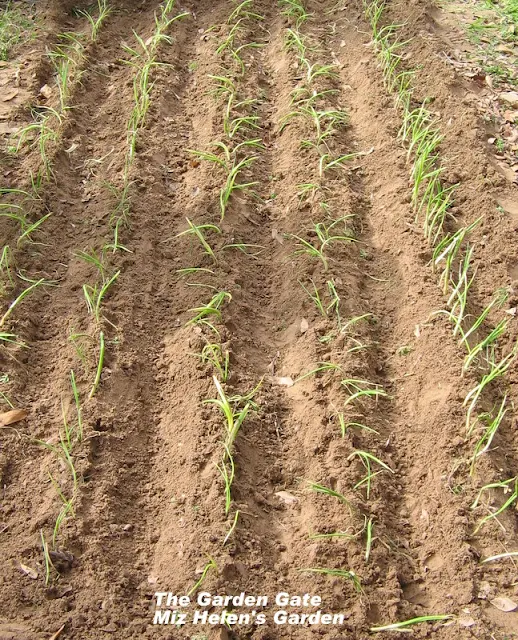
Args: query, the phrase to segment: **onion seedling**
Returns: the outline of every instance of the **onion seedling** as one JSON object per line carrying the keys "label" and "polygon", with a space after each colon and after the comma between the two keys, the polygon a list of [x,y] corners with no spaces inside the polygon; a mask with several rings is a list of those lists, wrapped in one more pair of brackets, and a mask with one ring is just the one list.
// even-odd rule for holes
{"label": "onion seedling", "polygon": [[300,0],[279,0],[280,4],[283,8],[281,14],[289,18],[294,18],[297,29],[305,22],[309,19],[310,15],[305,8],[303,2]]}
{"label": "onion seedling", "polygon": [[518,556],[518,551],[512,551],[514,552],[509,552],[495,555],[484,559],[485,560],[481,560],[481,563],[483,563],[495,561],[506,558]]}
{"label": "onion seedling", "polygon": [[366,523],[366,545],[365,562],[369,561],[373,540],[373,519],[371,516]]}
{"label": "onion seedling", "polygon": [[471,423],[471,418],[476,405],[479,400],[481,395],[486,387],[492,382],[505,374],[517,356],[518,342],[513,349],[508,355],[504,357],[498,362],[492,360],[488,362],[490,369],[482,378],[480,382],[468,393],[463,403],[464,407],[468,406],[466,421],[466,428],[469,437],[475,427]]}
{"label": "onion seedling", "polygon": [[325,575],[333,577],[337,577],[346,579],[351,580],[355,589],[359,593],[364,592],[361,586],[361,582],[357,575],[353,571],[349,571],[340,569],[316,568],[306,568],[304,569],[300,569],[301,572],[316,573]]}
{"label": "onion seedling", "polygon": [[88,398],[92,398],[95,394],[99,385],[103,368],[105,352],[105,342],[104,333],[101,331],[99,334],[99,351],[98,362],[96,370],[96,375]]}
{"label": "onion seedling", "polygon": [[476,498],[471,507],[471,509],[476,509],[482,496],[485,491],[489,491],[500,488],[504,490],[504,493],[512,492],[511,496],[506,501],[503,505],[494,512],[483,518],[478,524],[473,533],[475,535],[485,523],[495,518],[502,513],[518,499],[518,475],[508,480],[489,484],[484,486],[480,489]]}
{"label": "onion seedling", "polygon": [[[356,241],[346,227],[344,221],[352,217],[352,215],[347,215],[335,220],[329,224],[325,222],[316,223],[313,228],[317,238],[316,246],[310,242],[296,235],[292,236],[302,248],[295,251],[295,255],[307,254],[311,257],[319,259],[322,263],[325,271],[328,271],[328,260],[325,251],[327,247],[336,242],[354,242]],[[336,234],[335,228],[341,223],[344,223],[344,232]]]}
{"label": "onion seedling", "polygon": [[215,368],[223,382],[227,381],[229,374],[229,352],[223,350],[222,346],[218,344],[208,343],[203,348],[201,354],[197,354],[201,359],[203,363],[210,363]]}
{"label": "onion seedling", "polygon": [[42,278],[37,281],[33,282],[30,286],[23,290],[17,297],[9,306],[7,310],[0,319],[0,327],[2,327],[10,316],[16,307],[31,293],[38,287],[46,284],[50,284]]}
{"label": "onion seedling", "polygon": [[335,70],[337,65],[333,64],[322,65],[317,63],[311,64],[305,58],[303,61],[306,67],[306,74],[305,79],[308,85],[312,84],[316,78],[323,77],[330,79],[334,79],[338,77],[338,75]]}
{"label": "onion seedling", "polygon": [[350,501],[347,500],[344,495],[339,492],[332,489],[321,484],[310,481],[308,481],[308,486],[310,490],[316,493],[323,494],[332,497],[337,498],[341,502],[347,506],[351,509]]}
{"label": "onion seedling", "polygon": [[174,237],[180,237],[186,235],[193,235],[197,237],[204,250],[205,254],[209,255],[216,264],[217,260],[213,250],[205,238],[203,231],[209,230],[221,234],[221,231],[218,226],[211,224],[206,224],[196,225],[188,218],[186,218],[190,228],[178,234]]}
{"label": "onion seedling", "polygon": [[58,140],[58,130],[51,123],[52,118],[60,126],[62,122],[62,117],[56,110],[49,107],[40,107],[40,111],[33,113],[36,121],[19,130],[16,134],[17,140],[16,151],[18,153],[26,141],[30,140],[30,148],[37,148],[39,152],[42,168],[43,175],[48,181],[53,176],[50,157],[50,146]]}
{"label": "onion seedling", "polygon": [[476,461],[478,457],[484,454],[490,447],[494,437],[508,410],[506,406],[508,396],[505,395],[495,417],[492,413],[483,413],[478,415],[477,421],[486,425],[482,436],[476,444],[470,467],[470,475],[474,475]]}
{"label": "onion seedling", "polygon": [[365,477],[354,486],[354,490],[365,484],[366,486],[366,495],[367,501],[370,497],[371,480],[382,471],[378,471],[374,473],[372,471],[371,463],[374,462],[390,473],[394,474],[394,471],[387,465],[372,454],[365,451],[355,450],[352,454],[348,456],[347,460],[352,460],[355,456],[359,457],[367,473]]}
{"label": "onion seedling", "polygon": [[225,487],[225,513],[228,514],[230,510],[232,500],[231,493],[231,489],[235,475],[235,467],[232,450],[236,439],[240,429],[249,412],[256,409],[257,405],[252,399],[262,382],[262,381],[248,394],[244,396],[234,396],[229,398],[226,394],[217,377],[213,375],[213,380],[218,393],[219,398],[209,399],[203,403],[216,405],[224,415],[226,422],[226,431],[224,443],[224,454],[222,458],[221,463],[216,465],[223,479]]}
{"label": "onion seedling", "polygon": [[187,325],[200,323],[210,324],[205,320],[210,317],[214,317],[217,319],[221,319],[221,313],[220,308],[226,301],[230,302],[232,298],[231,293],[224,291],[222,291],[215,294],[209,302],[204,306],[190,309],[189,311],[195,313],[195,315],[192,319],[188,321]]}
{"label": "onion seedling", "polygon": [[239,510],[236,510],[233,522],[223,541],[223,546],[226,546],[225,545],[232,535],[237,525],[238,519],[240,512]]}
{"label": "onion seedling", "polygon": [[345,531],[337,531],[329,533],[321,533],[311,534],[310,533],[308,537],[312,540],[329,539],[340,539],[353,540],[358,538],[362,535],[365,530],[366,524],[366,517],[364,524],[360,530],[356,532],[352,533]]}
{"label": "onion seedling", "polygon": [[239,17],[245,19],[264,20],[264,16],[262,16],[254,12],[247,10],[253,6],[253,0],[243,0],[236,8],[231,14],[228,19],[229,24],[235,21]]}
{"label": "onion seedling", "polygon": [[400,622],[381,626],[371,627],[370,631],[374,633],[389,631],[398,631],[402,632],[406,630],[406,627],[427,622],[433,622],[451,620],[455,616],[449,615],[430,615],[426,616],[422,616],[410,619]]}
{"label": "onion seedling", "polygon": [[205,580],[210,570],[215,569],[217,570],[217,566],[215,561],[208,555],[209,561],[205,566],[199,579],[191,589],[187,592],[187,596],[190,596],[198,590]]}
{"label": "onion seedling", "polygon": [[6,245],[2,249],[0,253],[0,297],[6,294],[8,288],[14,286],[14,283],[11,270],[11,252],[10,247]]}
{"label": "onion seedling", "polygon": [[307,46],[300,33],[290,28],[288,28],[285,33],[285,48],[288,50],[295,50],[298,54],[301,60],[305,59],[305,55],[307,50]]}
{"label": "onion seedling", "polygon": [[98,14],[96,19],[87,11],[79,10],[79,13],[85,17],[90,24],[91,28],[91,38],[92,42],[96,41],[100,30],[102,25],[112,12],[112,9],[108,5],[106,0],[97,0],[98,10]]}
{"label": "onion seedling", "polygon": [[299,280],[299,283],[309,297],[313,302],[323,317],[327,317],[327,312],[322,302],[318,289],[313,280],[309,280],[313,286],[313,293],[307,289],[305,285]]}
{"label": "onion seedling", "polygon": [[340,366],[334,363],[328,362],[322,362],[318,364],[317,368],[311,370],[295,379],[294,383],[299,382],[309,377],[317,374],[324,371],[335,370],[340,370]]}
{"label": "onion seedling", "polygon": [[49,586],[48,585],[50,581],[51,568],[54,568],[50,555],[47,542],[44,534],[42,530],[40,530],[40,535],[42,546],[44,559],[45,571],[45,586]]}
{"label": "onion seedling", "polygon": [[337,158],[331,159],[330,153],[326,153],[321,156],[319,163],[319,176],[322,178],[325,173],[329,170],[342,169],[346,166],[344,163],[360,155],[364,155],[361,153],[355,153],[345,154]]}
{"label": "onion seedling", "polygon": [[341,412],[339,412],[334,415],[338,418],[341,433],[343,439],[349,429],[357,429],[372,433],[379,435],[378,431],[361,423],[357,422],[346,422],[344,414]]}
{"label": "onion seedling", "polygon": [[372,383],[366,380],[358,379],[341,379],[341,385],[345,387],[350,394],[344,403],[344,407],[359,399],[368,398],[375,398],[376,400],[380,397],[391,398],[377,383]]}
{"label": "onion seedling", "polygon": [[96,284],[92,286],[85,284],[83,286],[83,292],[89,313],[93,315],[98,325],[101,321],[101,306],[108,291],[120,275],[121,271],[120,270],[108,279],[103,278],[102,285]]}

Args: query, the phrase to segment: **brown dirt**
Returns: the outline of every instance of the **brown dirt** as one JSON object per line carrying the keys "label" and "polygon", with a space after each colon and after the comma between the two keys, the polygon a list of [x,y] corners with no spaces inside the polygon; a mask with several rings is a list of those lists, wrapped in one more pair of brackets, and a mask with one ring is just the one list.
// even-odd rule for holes
{"label": "brown dirt", "polygon": [[[120,184],[132,96],[132,68],[122,63],[121,41],[131,41],[131,29],[147,37],[152,32],[157,2],[119,1],[89,55],[52,162],[56,179],[45,187],[39,213],[52,212],[37,235],[39,244],[23,246],[14,253],[18,271],[56,282],[23,302],[9,324],[31,348],[0,351],[1,370],[11,381],[0,389],[30,414],[24,422],[1,430],[0,638],[49,638],[63,627],[59,639],[201,638],[272,640],[279,638],[366,639],[371,626],[435,613],[473,618],[473,626],[431,624],[413,629],[414,638],[504,640],[518,634],[518,613],[501,613],[488,602],[497,595],[518,599],[516,565],[509,561],[481,566],[479,558],[518,548],[516,510],[472,534],[482,513],[469,508],[481,485],[514,476],[518,463],[517,418],[509,415],[495,441],[494,451],[480,460],[475,479],[469,477],[470,444],[465,441],[465,411],[461,405],[476,377],[460,377],[463,355],[446,320],[432,314],[446,305],[409,202],[409,168],[397,134],[401,119],[385,89],[360,3],[307,2],[316,15],[303,29],[319,43],[319,61],[339,64],[332,104],[349,112],[349,126],[334,139],[334,151],[370,151],[327,180],[330,205],[345,217],[357,241],[333,246],[328,271],[296,250],[289,233],[304,236],[323,211],[317,199],[300,201],[297,185],[317,179],[313,157],[299,145],[307,132],[296,119],[281,132],[278,127],[301,73],[283,47],[285,21],[274,1],[254,0],[255,9],[265,15],[264,28],[248,35],[265,46],[248,56],[242,95],[258,98],[264,150],[249,173],[262,200],[243,195],[233,199],[214,244],[222,257],[216,268],[187,237],[175,237],[186,228],[185,217],[200,223],[219,223],[220,172],[194,161],[186,149],[202,149],[222,135],[222,112],[208,93],[221,67],[215,49],[233,5],[225,0],[181,3],[193,15],[173,26],[174,43],[160,48],[160,59],[169,65],[155,71],[152,106],[138,145],[131,204],[131,224],[122,241],[131,252],[113,256],[113,266],[122,271],[105,304],[108,347],[100,391],[83,405],[86,436],[75,458],[81,487],[74,515],[62,528],[59,548],[74,556],[46,588],[39,530],[50,536],[60,506],[47,471],[66,484],[66,471],[35,439],[57,443],[63,403],[72,404],[68,372],[81,369],[68,335],[92,330],[81,287],[96,276],[75,254],[102,245],[110,235],[109,217],[114,202],[104,183]],[[484,125],[441,52],[448,47],[443,27],[436,29],[429,3],[394,1],[388,4],[387,20],[404,24],[404,38],[411,37],[408,59],[416,68],[416,100],[431,96],[445,136],[441,151],[451,184],[459,181],[454,212],[461,224],[485,216],[475,235],[477,277],[472,296],[473,313],[485,307],[498,287],[511,287],[510,310],[518,300],[518,263],[514,240],[518,226],[516,189],[487,156]],[[218,565],[203,585],[211,593],[319,594],[325,611],[346,613],[344,627],[253,626],[180,629],[152,626],[155,591],[188,592],[199,577],[209,555]],[[186,324],[190,310],[209,299],[211,290],[188,285],[176,270],[197,265],[215,271],[186,279],[233,293],[217,328],[231,355],[230,392],[248,392],[265,376],[256,398],[260,409],[246,420],[236,443],[233,497],[241,517],[228,545],[221,544],[231,522],[224,514],[223,482],[215,466],[220,459],[223,423],[216,409],[203,401],[216,396],[211,370],[194,356],[204,344],[204,332]],[[342,439],[335,413],[346,397],[337,377],[328,372],[287,387],[276,384],[271,374],[295,379],[324,361],[339,364],[346,377],[372,380],[389,394],[346,417],[378,431],[349,430]],[[66,3],[49,1],[41,6],[45,30],[28,58],[19,50],[12,66],[28,61],[20,85],[35,102],[41,84],[52,82],[48,65],[37,58],[61,30],[82,28]],[[372,313],[350,333],[326,341],[334,323],[319,316],[298,282],[312,280],[322,289],[331,278],[341,294],[341,320]],[[351,487],[363,477],[360,461],[348,458],[355,448],[373,452],[395,472],[376,475],[369,498]],[[375,540],[367,563],[364,536],[351,541],[309,539],[308,532],[360,531],[365,515],[373,519]],[[23,186],[38,157],[3,155],[3,184]],[[300,571],[310,567],[346,568],[360,576],[364,593],[358,595],[350,581]],[[353,506],[307,491],[307,480],[330,486],[347,496]],[[86,343],[89,370],[79,375],[81,392],[88,392],[96,350]],[[238,241],[262,246],[256,257],[221,247]],[[3,218],[0,229],[5,242],[17,243],[15,226]],[[513,320],[502,348],[504,352],[516,341],[517,323]],[[14,127],[27,122],[27,109],[11,113]],[[517,370],[510,374],[508,393],[517,400]],[[38,570],[35,581],[20,570],[20,563]],[[357,338],[369,348],[350,353]],[[405,634],[383,633],[371,637],[396,638]]]}

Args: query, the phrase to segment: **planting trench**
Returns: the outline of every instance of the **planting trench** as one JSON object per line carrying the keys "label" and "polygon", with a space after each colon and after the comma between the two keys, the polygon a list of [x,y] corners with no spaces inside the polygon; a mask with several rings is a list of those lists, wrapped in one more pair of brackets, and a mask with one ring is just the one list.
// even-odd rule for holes
{"label": "planting trench", "polygon": [[[95,275],[75,254],[106,242],[113,196],[105,184],[121,180],[132,100],[132,67],[121,63],[121,42],[131,42],[132,30],[146,38],[154,30],[157,3],[118,2],[89,52],[82,84],[77,86],[53,160],[55,179],[43,188],[41,208],[52,213],[37,235],[41,245],[27,245],[16,253],[17,269],[54,282],[28,299],[15,312],[10,325],[31,347],[0,358],[10,380],[9,397],[30,412],[26,421],[2,432],[1,622],[21,638],[49,638],[61,628],[60,638],[280,638],[368,638],[372,627],[424,615],[452,614],[452,623],[414,626],[413,636],[440,638],[511,638],[518,628],[517,612],[503,613],[488,603],[497,596],[517,599],[515,566],[511,561],[481,566],[479,559],[516,548],[516,512],[511,510],[471,535],[484,512],[469,510],[481,485],[512,477],[518,461],[515,419],[509,414],[490,454],[481,458],[474,480],[469,475],[470,446],[465,442],[465,397],[476,381],[474,374],[460,375],[464,356],[445,317],[433,315],[446,304],[430,265],[430,251],[413,217],[406,152],[397,136],[402,119],[385,87],[361,3],[307,2],[311,18],[299,28],[319,46],[312,59],[338,66],[329,106],[347,111],[349,122],[333,139],[333,152],[359,154],[325,180],[334,217],[345,217],[355,242],[330,244],[328,269],[297,250],[296,236],[304,237],[322,214],[321,197],[299,198],[300,185],[318,180],[317,164],[310,151],[299,147],[309,130],[299,118],[280,126],[302,74],[295,57],[283,44],[289,22],[276,3],[254,0],[254,10],[266,19],[246,26],[245,37],[263,45],[244,54],[245,70],[238,89],[247,98],[256,99],[263,148],[246,175],[260,199],[246,192],[234,194],[221,224],[218,200],[222,174],[187,151],[204,149],[222,137],[222,110],[210,93],[223,61],[216,52],[235,4],[225,0],[177,5],[192,14],[170,26],[173,43],[160,45],[159,60],[169,65],[155,69],[151,109],[139,138],[131,188],[130,225],[122,234],[126,250],[108,258],[121,273],[105,301],[106,354],[100,388],[82,408],[86,434],[75,459],[81,482],[74,514],[61,529],[61,572],[45,587],[40,532],[50,535],[60,505],[46,469],[63,478],[66,471],[34,439],[57,444],[64,409],[72,404],[68,374],[78,363],[69,335],[91,329],[81,286]],[[456,79],[439,54],[444,47],[424,5],[390,2],[386,22],[403,22],[412,66],[424,65],[414,80],[420,101],[431,95],[445,137],[440,152],[456,190],[454,215],[464,223],[485,215],[474,235],[478,269],[472,295],[473,309],[484,309],[498,287],[512,287],[507,306],[513,308],[516,265],[513,237],[517,220],[498,212],[496,201],[516,201],[516,189],[493,169],[483,148],[477,116],[455,89]],[[269,605],[266,625],[209,629],[152,626],[155,591],[188,592],[200,577],[209,557],[216,562],[202,586],[213,593],[268,595],[271,603],[277,591],[319,594],[324,611],[346,614],[343,626],[276,626]],[[207,328],[188,324],[193,309],[210,300],[212,288],[232,293],[217,328],[231,359],[227,393],[247,393],[262,381],[254,399],[259,408],[245,419],[235,444],[234,512],[225,515],[222,479],[215,465],[221,461],[224,423],[216,408],[203,402],[217,395],[210,367],[199,360]],[[342,438],[337,414],[345,398],[339,375],[330,370],[296,381],[321,363],[338,364],[343,377],[370,380],[388,395],[360,404],[348,418],[376,430],[348,429]],[[333,318],[320,315],[299,282],[324,288],[331,279],[339,292],[341,321],[371,314],[347,332],[327,338],[336,327]],[[198,224],[220,224],[216,265],[189,236],[176,236],[187,228],[186,217]],[[390,468],[373,477],[370,495],[352,489],[365,472],[353,451],[369,451]],[[21,187],[38,158],[32,151],[22,160],[12,159],[3,179]],[[366,561],[365,530],[352,540],[310,537],[335,531],[358,534],[368,519],[373,524],[373,542]],[[310,568],[344,569],[360,578],[362,591],[355,591],[353,580],[306,572]],[[65,6],[50,2],[55,30],[70,29]],[[344,494],[351,505],[309,490],[312,481]],[[509,351],[517,337],[513,320],[501,348]],[[177,271],[196,266],[212,270],[184,278]],[[506,388],[512,400],[516,395],[516,374],[511,370]],[[237,243],[253,245],[247,252],[222,247]],[[223,544],[236,510],[240,512],[231,537]],[[20,569],[20,563],[39,572],[35,581]],[[87,356],[95,366],[96,346],[87,343]],[[5,238],[15,238],[14,230],[2,221]],[[371,637],[394,638],[398,633],[381,632]],[[87,375],[79,381],[88,392]]]}

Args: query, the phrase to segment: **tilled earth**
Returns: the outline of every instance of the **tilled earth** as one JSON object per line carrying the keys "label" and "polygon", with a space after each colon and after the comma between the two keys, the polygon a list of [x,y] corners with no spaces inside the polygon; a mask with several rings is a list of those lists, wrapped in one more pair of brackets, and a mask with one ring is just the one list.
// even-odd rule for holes
{"label": "tilled earth", "polygon": [[[66,478],[51,452],[34,441],[56,443],[62,423],[62,404],[71,405],[69,371],[79,366],[70,334],[87,334],[90,328],[82,287],[95,273],[76,253],[107,242],[113,196],[105,184],[119,182],[126,152],[126,127],[133,103],[133,70],[121,45],[153,33],[157,3],[118,0],[87,55],[53,158],[54,178],[42,189],[42,210],[53,213],[38,230],[37,242],[15,251],[17,271],[53,281],[23,302],[8,322],[30,348],[0,352],[1,369],[9,375],[8,395],[15,406],[28,410],[27,420],[0,431],[1,521],[0,526],[0,638],[104,640],[109,638],[366,639],[371,627],[423,615],[453,614],[451,623],[415,626],[414,638],[504,640],[518,634],[518,613],[501,611],[489,603],[496,597],[518,598],[518,573],[513,562],[480,564],[480,558],[517,549],[517,521],[514,507],[472,535],[478,521],[489,512],[469,509],[481,485],[514,476],[518,467],[517,419],[509,415],[489,454],[480,459],[475,477],[469,475],[470,446],[465,439],[465,397],[476,377],[460,374],[464,355],[442,314],[446,302],[430,265],[430,251],[413,216],[406,151],[397,136],[402,120],[384,83],[360,2],[307,1],[311,17],[301,28],[316,46],[313,59],[335,65],[330,106],[348,113],[348,123],[333,139],[334,151],[359,154],[326,180],[327,203],[315,196],[299,197],[300,187],[318,180],[318,164],[300,142],[308,137],[307,125],[297,118],[281,126],[304,71],[284,45],[289,21],[275,1],[254,0],[253,10],[265,18],[244,33],[261,47],[247,50],[239,90],[244,99],[256,100],[261,148],[246,175],[255,190],[234,194],[221,224],[218,199],[222,173],[189,153],[222,138],[223,108],[211,92],[223,63],[216,50],[228,31],[228,18],[236,5],[226,0],[182,2],[176,9],[190,14],[170,26],[171,44],[161,44],[146,127],[139,135],[131,188],[130,226],[122,231],[125,251],[110,258],[120,274],[105,303],[106,357],[99,391],[83,405],[84,439],[75,459],[80,487],[74,515],[63,524],[58,547],[66,560],[46,587],[40,531],[50,537],[60,505],[47,471]],[[473,236],[477,277],[471,293],[474,309],[484,309],[496,288],[509,287],[508,309],[514,309],[518,294],[517,189],[487,152],[485,131],[472,98],[477,91],[455,73],[442,53],[449,48],[427,2],[389,1],[384,19],[402,25],[409,67],[417,67],[415,100],[431,97],[444,137],[441,149],[448,184],[458,183],[453,213],[465,224],[484,216]],[[245,421],[236,442],[233,500],[241,515],[228,543],[222,544],[232,520],[226,516],[220,462],[224,424],[216,408],[203,402],[216,396],[211,369],[195,356],[204,345],[205,329],[185,323],[212,294],[210,287],[232,293],[217,327],[230,355],[230,392],[247,393],[263,380],[255,398],[258,408]],[[156,591],[188,593],[210,557],[217,563],[202,585],[210,593],[269,595],[266,624],[227,628],[152,626]],[[48,0],[38,10],[46,35],[22,48],[6,68],[20,66],[19,84],[25,100],[35,100],[42,85],[53,86],[52,70],[42,55],[61,32],[82,30],[86,23],[67,3]],[[272,601],[278,592],[319,594],[323,611],[346,614],[343,626],[274,626]],[[344,400],[340,379],[330,370],[290,383],[321,363],[337,363],[348,378],[372,380],[387,392],[349,418],[373,429],[348,429],[343,438],[336,415]],[[345,220],[354,241],[331,244],[327,266],[301,253],[294,236],[305,237],[325,213],[325,204]],[[333,321],[320,315],[299,283],[324,289],[332,281],[339,292],[341,321],[366,316],[341,335],[333,335]],[[3,184],[25,188],[39,157],[34,150],[13,157],[3,149]],[[187,218],[199,224],[219,224],[216,264],[185,231]],[[352,490],[366,472],[353,450],[371,451],[391,469],[374,476],[368,501],[364,488]],[[372,547],[366,562],[365,533],[353,539],[314,539],[311,534],[362,530],[364,513],[374,523]],[[350,580],[303,571],[317,566],[352,571],[361,579],[361,593]],[[348,496],[350,504],[307,490],[307,481],[318,482]],[[10,116],[15,127],[29,122],[23,103]],[[6,241],[16,237],[12,222],[2,217],[0,229]],[[516,339],[517,325],[513,320],[501,348],[509,350]],[[510,371],[507,394],[516,399],[516,371]],[[192,266],[211,270],[182,277],[177,272]],[[239,243],[253,245],[246,252],[222,247]],[[396,638],[399,633],[383,632],[371,637]],[[35,570],[37,578],[20,569],[20,563]]]}

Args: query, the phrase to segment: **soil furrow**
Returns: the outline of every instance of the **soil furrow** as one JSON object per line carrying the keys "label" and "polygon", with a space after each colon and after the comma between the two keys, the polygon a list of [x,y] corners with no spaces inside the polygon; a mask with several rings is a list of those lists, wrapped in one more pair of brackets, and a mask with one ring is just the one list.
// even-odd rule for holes
{"label": "soil furrow", "polygon": [[[431,321],[432,314],[445,303],[434,289],[435,281],[426,272],[429,257],[423,243],[413,230],[411,212],[406,203],[408,189],[404,158],[392,133],[398,125],[386,120],[387,109],[383,108],[384,122],[379,120],[380,107],[388,107],[380,81],[376,84],[371,68],[375,61],[363,49],[365,42],[347,20],[339,21],[334,47],[337,52],[341,41],[347,42],[347,56],[337,54],[345,73],[344,83],[352,87],[348,96],[352,104],[351,125],[366,148],[373,147],[375,152],[365,160],[365,183],[371,198],[371,242],[383,256],[397,266],[400,282],[388,286],[383,296],[390,321],[386,331],[380,332],[380,340],[384,346],[386,375],[397,383],[393,386],[395,398],[394,417],[390,435],[390,446],[399,471],[400,504],[399,518],[408,528],[409,552],[413,560],[415,576],[401,575],[403,601],[399,605],[398,617],[412,617],[420,609],[450,612],[451,602],[467,604],[472,600],[477,585],[473,578],[477,557],[470,540],[473,524],[468,512],[469,503],[459,482],[467,482],[466,447],[463,439],[465,416],[462,401],[470,387],[468,382],[458,376],[463,355],[455,346],[448,327],[439,321]],[[437,637],[459,637],[459,631],[445,629]],[[439,384],[434,372],[439,370],[442,376]],[[394,242],[395,233],[401,237],[401,243]],[[379,290],[379,285],[373,284],[369,288]],[[445,549],[443,539],[451,542]]]}
{"label": "soil furrow", "polygon": [[[493,512],[509,494],[498,489],[473,512],[469,507],[483,483],[512,478],[518,457],[511,410],[470,476],[473,441],[466,438],[465,396],[481,377],[478,368],[461,375],[465,354],[444,313],[446,302],[430,265],[431,255],[411,205],[408,156],[397,135],[402,119],[384,85],[361,2],[305,0],[308,16],[301,16],[297,2],[187,0],[173,10],[190,14],[170,26],[171,42],[162,41],[152,73],[151,105],[136,143],[134,163],[127,175],[128,121],[134,105],[134,67],[123,63],[134,30],[148,47],[159,3],[119,1],[89,53],[81,86],[76,87],[53,160],[56,179],[42,189],[41,212],[52,214],[38,232],[40,243],[20,246],[15,259],[20,273],[53,281],[22,302],[10,325],[31,347],[0,351],[2,379],[9,375],[11,401],[30,412],[27,421],[1,427],[0,477],[2,486],[0,546],[5,567],[0,612],[0,635],[18,640],[172,638],[180,640],[329,640],[374,638],[371,627],[433,614],[453,614],[454,620],[413,625],[412,635],[440,640],[513,637],[517,613],[500,613],[497,595],[516,599],[514,565],[508,560],[480,565],[480,558],[516,547],[516,504],[473,534],[479,519]],[[469,316],[479,315],[500,287],[505,289],[508,330],[497,351],[506,354],[516,339],[516,258],[510,238],[517,225],[513,208],[507,218],[496,205],[517,195],[486,156],[483,125],[444,58],[428,0],[418,6],[390,0],[382,19],[402,23],[403,67],[418,66],[412,100],[426,100],[444,137],[439,148],[445,186],[457,183],[450,228],[484,217],[470,238],[475,250]],[[154,625],[157,591],[191,596],[190,619],[200,590],[222,595],[267,595],[266,620],[232,625]],[[83,285],[93,285],[100,273],[76,253],[106,248],[113,236],[113,213],[121,183],[129,185],[128,225],[120,228],[121,252],[104,251],[100,278],[117,273],[97,323],[85,305]],[[328,612],[345,616],[341,624],[276,624],[276,594],[319,595],[320,607],[293,607],[293,613]],[[65,415],[69,425],[77,424],[70,370],[79,384],[85,438],[74,451],[77,495],[65,459],[55,456]],[[49,42],[57,42],[56,30],[78,22],[69,16],[87,2],[47,0]],[[215,400],[228,397],[235,410],[249,391],[246,417],[235,433]],[[516,403],[516,371],[506,383],[492,385],[480,405],[488,408],[506,393]],[[75,501],[53,544],[51,531],[60,507],[56,486]],[[51,543],[55,565],[46,586],[40,533]],[[21,185],[36,156],[31,152],[23,163],[12,162],[10,178]],[[92,390],[101,334],[107,344],[99,387]],[[242,159],[231,196],[225,203],[224,182]],[[49,81],[49,67],[37,64],[34,85]],[[481,335],[501,317],[492,312]],[[398,634],[381,631],[374,637],[388,640]],[[36,437],[55,449],[32,445]],[[255,137],[262,144],[239,145]]]}
{"label": "soil furrow", "polygon": [[[103,74],[87,73],[83,89],[77,97],[81,117],[69,121],[63,145],[78,143],[78,156],[61,154],[56,164],[61,180],[45,192],[46,205],[54,210],[44,234],[53,252],[37,248],[28,257],[27,268],[34,274],[40,267],[59,284],[42,298],[29,300],[22,309],[16,325],[32,346],[22,367],[15,367],[16,397],[21,406],[31,406],[34,415],[30,436],[55,443],[62,424],[59,407],[61,397],[68,404],[70,370],[78,364],[68,339],[70,333],[84,331],[88,324],[86,308],[82,299],[81,284],[88,280],[88,271],[73,255],[74,251],[105,242],[107,207],[89,160],[106,155],[106,139],[112,131],[119,132],[121,141],[125,139],[125,124],[130,112],[120,108],[121,94],[116,95],[112,81],[127,86],[128,104],[131,99],[131,70],[119,64],[121,37],[128,37],[133,26],[146,31],[154,26],[153,6],[146,14],[139,14],[138,23],[128,14],[114,16],[110,21],[104,56],[96,61],[96,71],[103,67]],[[48,631],[43,622],[51,619],[57,628],[64,622],[72,638],[76,628],[81,628],[82,637],[101,637],[127,625],[122,607],[126,603],[142,612],[141,600],[133,595],[142,577],[133,569],[149,551],[138,536],[135,508],[148,473],[149,429],[141,432],[138,425],[145,424],[153,404],[140,401],[142,382],[123,373],[107,380],[102,399],[93,401],[84,407],[83,417],[87,430],[86,449],[77,454],[75,471],[83,477],[77,521],[69,522],[61,534],[60,546],[75,554],[69,581],[63,574],[60,588],[52,591],[48,601],[37,583],[31,595],[33,602],[44,606],[40,611],[42,617],[32,614],[34,629]],[[4,496],[4,510],[14,515],[8,519],[6,531],[19,533],[17,547],[6,546],[6,557],[12,557],[13,571],[17,573],[16,559],[40,566],[40,528],[51,525],[59,507],[55,490],[47,486],[46,467],[54,468],[51,453],[37,455],[38,465],[13,467],[8,460],[23,443],[14,440],[4,467],[9,469],[9,476],[3,475],[12,491]],[[122,360],[129,369],[132,349],[125,350],[123,339],[118,358],[116,339],[109,343],[104,372],[104,377]],[[36,510],[18,503],[20,487],[26,492],[30,486],[32,495],[41,493],[42,499]],[[110,310],[118,325],[125,306],[115,300]],[[90,636],[82,628],[92,613],[95,619]],[[67,476],[64,469],[56,473],[60,483]],[[71,570],[66,560],[60,571]],[[30,318],[39,316],[39,324],[31,323]],[[129,423],[138,426],[132,434]],[[12,600],[19,598],[13,591]],[[120,616],[113,614],[119,608]]]}

